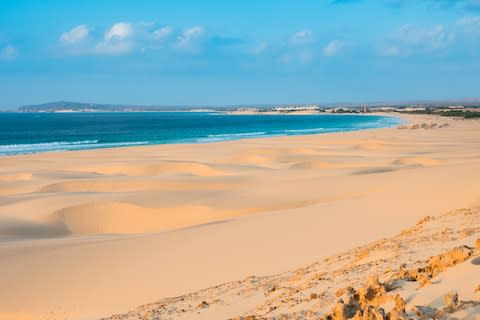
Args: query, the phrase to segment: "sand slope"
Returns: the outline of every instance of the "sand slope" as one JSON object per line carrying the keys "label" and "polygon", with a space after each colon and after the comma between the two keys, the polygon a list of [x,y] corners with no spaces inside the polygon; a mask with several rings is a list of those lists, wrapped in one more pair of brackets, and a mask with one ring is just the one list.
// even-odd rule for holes
{"label": "sand slope", "polygon": [[[480,208],[456,210],[437,217],[427,216],[412,227],[391,238],[386,238],[341,253],[292,271],[270,276],[254,276],[235,282],[230,282],[203,290],[141,306],[137,309],[128,313],[107,318],[109,320],[174,319],[318,319],[330,316],[334,319],[352,318],[356,314],[369,320],[368,314],[378,313],[390,318],[393,313],[408,319],[424,319],[430,313],[437,314],[437,319],[453,319],[457,317],[475,319],[480,318],[480,288],[480,240]],[[448,309],[448,295],[457,295],[460,300]]]}
{"label": "sand slope", "polygon": [[[436,215],[461,207],[471,207],[480,202],[480,122],[426,117],[411,117],[410,129],[384,129],[345,133],[245,140],[198,145],[168,145],[1,157],[0,165],[0,319],[92,319],[128,311],[142,304],[165,297],[181,295],[252,275],[265,276],[292,270],[383,237],[390,237],[427,215]],[[433,121],[450,125],[423,130],[421,123]],[[256,301],[242,300],[242,312],[256,306]]]}

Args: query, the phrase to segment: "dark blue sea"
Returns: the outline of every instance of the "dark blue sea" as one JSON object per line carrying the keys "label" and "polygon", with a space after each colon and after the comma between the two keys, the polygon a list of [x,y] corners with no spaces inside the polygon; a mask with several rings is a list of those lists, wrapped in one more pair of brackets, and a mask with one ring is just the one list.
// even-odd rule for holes
{"label": "dark blue sea", "polygon": [[207,143],[219,141],[270,136],[311,134],[347,131],[394,126],[402,122],[399,118],[369,115],[278,115],[229,115],[203,112],[154,112],[122,113],[0,113],[0,155],[26,154],[30,153],[117,147],[123,146],[180,143]]}

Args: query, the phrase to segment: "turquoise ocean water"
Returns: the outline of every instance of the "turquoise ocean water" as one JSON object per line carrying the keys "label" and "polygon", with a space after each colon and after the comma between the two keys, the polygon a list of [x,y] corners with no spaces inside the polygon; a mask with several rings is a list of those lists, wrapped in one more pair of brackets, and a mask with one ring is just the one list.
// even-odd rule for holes
{"label": "turquoise ocean water", "polygon": [[348,131],[395,126],[402,122],[399,118],[369,115],[331,115],[327,114],[311,115],[230,115],[202,112],[156,112],[120,113],[0,113],[0,155],[8,155],[58,151],[116,147],[124,146],[174,143],[206,143],[236,139],[286,135],[315,134],[322,133]]}

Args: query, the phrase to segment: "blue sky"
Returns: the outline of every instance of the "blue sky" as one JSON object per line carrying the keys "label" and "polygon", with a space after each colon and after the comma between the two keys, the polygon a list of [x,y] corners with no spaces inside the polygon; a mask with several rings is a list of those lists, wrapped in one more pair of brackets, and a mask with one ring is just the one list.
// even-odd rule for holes
{"label": "blue sky", "polygon": [[479,97],[480,51],[480,0],[233,0],[229,1],[211,0],[103,1],[83,0],[0,0],[0,109],[59,100],[90,102],[171,105],[220,105],[270,103],[302,103],[384,101],[466,98]]}

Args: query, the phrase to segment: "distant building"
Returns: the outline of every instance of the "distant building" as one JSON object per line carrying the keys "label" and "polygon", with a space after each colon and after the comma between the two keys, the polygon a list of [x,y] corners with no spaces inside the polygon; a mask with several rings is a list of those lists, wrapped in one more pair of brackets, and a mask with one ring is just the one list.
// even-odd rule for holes
{"label": "distant building", "polygon": [[310,106],[279,106],[272,108],[272,111],[305,111],[314,110],[318,110],[318,108],[316,105],[312,105]]}
{"label": "distant building", "polygon": [[424,107],[405,107],[407,108],[403,108],[402,111],[410,112],[413,111],[423,111],[427,109]]}

